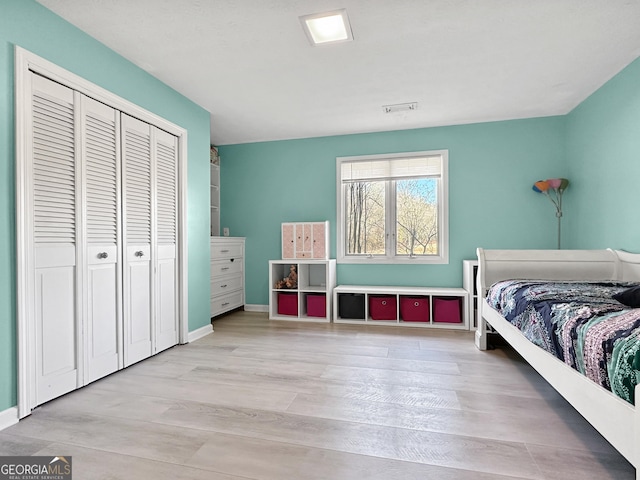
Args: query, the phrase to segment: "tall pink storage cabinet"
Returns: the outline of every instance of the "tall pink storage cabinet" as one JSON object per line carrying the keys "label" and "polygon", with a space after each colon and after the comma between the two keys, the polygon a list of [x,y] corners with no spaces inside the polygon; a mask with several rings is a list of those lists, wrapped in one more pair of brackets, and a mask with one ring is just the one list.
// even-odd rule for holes
{"label": "tall pink storage cabinet", "polygon": [[282,223],[282,259],[329,259],[329,221],[323,222],[294,222]]}

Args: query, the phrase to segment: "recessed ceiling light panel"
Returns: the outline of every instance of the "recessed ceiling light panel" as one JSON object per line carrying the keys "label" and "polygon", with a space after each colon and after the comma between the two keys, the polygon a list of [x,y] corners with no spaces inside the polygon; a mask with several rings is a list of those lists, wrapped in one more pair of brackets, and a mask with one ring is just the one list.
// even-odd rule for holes
{"label": "recessed ceiling light panel", "polygon": [[302,16],[300,18],[304,30],[311,44],[314,45],[352,41],[353,37],[346,9],[333,11]]}

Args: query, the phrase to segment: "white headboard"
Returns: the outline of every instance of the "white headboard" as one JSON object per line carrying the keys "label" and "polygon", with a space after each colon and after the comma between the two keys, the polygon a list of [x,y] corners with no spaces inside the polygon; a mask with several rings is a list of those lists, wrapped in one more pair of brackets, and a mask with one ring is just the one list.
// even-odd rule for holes
{"label": "white headboard", "polygon": [[640,254],[636,254],[608,249],[598,250],[486,250],[478,247],[477,251],[478,259],[478,290],[481,296],[485,295],[487,288],[497,281],[509,279],[570,280],[583,280],[587,281],[602,280],[617,280],[640,281]]}

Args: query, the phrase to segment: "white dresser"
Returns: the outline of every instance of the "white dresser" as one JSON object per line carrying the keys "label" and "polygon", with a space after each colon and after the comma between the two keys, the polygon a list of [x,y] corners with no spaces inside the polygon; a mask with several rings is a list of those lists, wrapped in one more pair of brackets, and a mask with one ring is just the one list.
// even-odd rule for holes
{"label": "white dresser", "polygon": [[239,237],[211,237],[210,251],[211,255],[211,318],[244,305],[245,300],[244,277],[244,260],[245,238]]}

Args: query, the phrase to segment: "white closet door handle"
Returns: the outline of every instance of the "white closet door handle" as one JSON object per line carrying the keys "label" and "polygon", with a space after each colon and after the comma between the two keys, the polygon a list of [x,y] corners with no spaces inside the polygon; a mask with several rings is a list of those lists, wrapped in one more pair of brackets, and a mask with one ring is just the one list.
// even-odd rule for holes
{"label": "white closet door handle", "polygon": [[106,252],[100,252],[102,253],[98,253],[97,258],[100,259],[104,259],[108,258],[108,253]]}
{"label": "white closet door handle", "polygon": [[143,251],[136,251],[134,254],[135,256],[140,258],[144,256],[144,255]]}

